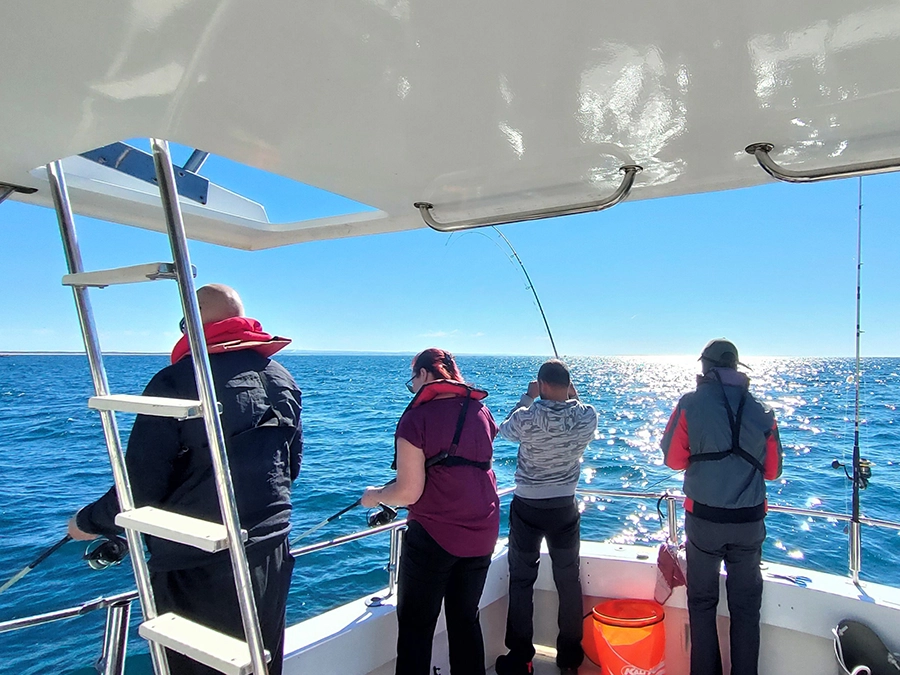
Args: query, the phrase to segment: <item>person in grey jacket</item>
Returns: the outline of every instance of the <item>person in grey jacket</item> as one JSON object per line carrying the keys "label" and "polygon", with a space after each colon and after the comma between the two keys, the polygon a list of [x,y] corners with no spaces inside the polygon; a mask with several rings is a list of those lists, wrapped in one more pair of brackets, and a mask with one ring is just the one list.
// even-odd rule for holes
{"label": "person in grey jacket", "polygon": [[713,339],[705,346],[700,357],[702,374],[698,376],[696,389],[681,398],[671,416],[660,444],[668,467],[684,471],[685,520],[687,567],[687,592],[691,640],[690,675],[720,675],[723,671],[717,631],[721,565],[725,562],[727,599],[730,616],[731,675],[757,675],[760,640],[760,613],[763,585],[760,567],[762,546],[766,536],[766,481],[778,478],[782,472],[782,447],[774,414],[748,391],[749,379],[736,369],[739,364],[737,347],[727,339]]}
{"label": "person in grey jacket", "polygon": [[538,574],[541,540],[546,538],[559,597],[557,663],[562,673],[575,673],[583,660],[582,639],[582,594],[579,570],[580,542],[580,514],[574,497],[581,470],[581,458],[587,446],[596,435],[597,414],[594,408],[579,401],[567,367],[561,360],[551,360],[544,363],[515,408],[500,426],[500,435],[519,444],[515,492],[510,511],[509,560],[510,577],[509,604],[505,642],[510,653],[498,657],[495,668],[498,675],[533,674],[533,587]]}

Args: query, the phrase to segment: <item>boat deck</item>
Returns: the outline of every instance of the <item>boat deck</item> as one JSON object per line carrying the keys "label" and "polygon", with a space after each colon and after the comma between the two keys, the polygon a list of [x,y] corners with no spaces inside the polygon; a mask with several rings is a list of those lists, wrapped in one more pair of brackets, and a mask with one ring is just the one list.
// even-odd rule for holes
{"label": "boat deck", "polygon": [[[555,660],[556,654],[556,650],[552,648],[538,645],[535,648],[537,653],[533,662],[535,675],[559,675],[559,670],[556,666]],[[601,669],[586,658],[579,670],[579,675],[600,675]],[[492,667],[487,670],[487,675],[495,675],[495,669]]]}

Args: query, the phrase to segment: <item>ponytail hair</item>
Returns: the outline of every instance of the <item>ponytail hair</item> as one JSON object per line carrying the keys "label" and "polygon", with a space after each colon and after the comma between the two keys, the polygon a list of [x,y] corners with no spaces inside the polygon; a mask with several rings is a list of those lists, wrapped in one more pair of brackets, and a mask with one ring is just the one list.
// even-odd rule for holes
{"label": "ponytail hair", "polygon": [[463,378],[451,353],[437,348],[430,348],[421,352],[413,359],[412,366],[414,373],[418,373],[423,368],[437,379],[444,379],[462,382]]}

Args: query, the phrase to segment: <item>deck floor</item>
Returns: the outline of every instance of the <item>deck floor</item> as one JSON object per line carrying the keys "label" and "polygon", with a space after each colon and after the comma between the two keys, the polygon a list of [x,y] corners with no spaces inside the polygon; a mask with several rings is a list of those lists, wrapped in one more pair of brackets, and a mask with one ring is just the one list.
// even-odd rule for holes
{"label": "deck floor", "polygon": [[[535,675],[559,675],[559,670],[555,665],[556,650],[552,648],[536,645],[536,651],[537,653],[533,662]],[[586,658],[579,670],[579,675],[600,675],[601,669]],[[495,671],[492,666],[487,672],[490,675],[495,675]]]}

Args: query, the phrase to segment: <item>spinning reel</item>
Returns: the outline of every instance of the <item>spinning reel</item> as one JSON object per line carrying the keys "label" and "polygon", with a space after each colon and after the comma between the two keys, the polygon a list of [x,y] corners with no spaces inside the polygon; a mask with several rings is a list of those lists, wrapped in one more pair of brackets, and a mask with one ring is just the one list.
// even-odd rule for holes
{"label": "spinning reel", "polygon": [[378,510],[367,514],[367,523],[369,527],[376,527],[388,524],[394,521],[398,514],[397,510],[389,506],[380,503]]}
{"label": "spinning reel", "polygon": [[111,536],[106,536],[93,540],[87,547],[82,557],[93,570],[102,570],[121,563],[128,553],[128,545],[125,539],[116,535]]}
{"label": "spinning reel", "polygon": [[[860,489],[865,489],[868,487],[868,483],[872,475],[872,469],[874,463],[866,459],[860,458],[858,467],[859,485]],[[853,478],[846,465],[835,459],[832,463],[832,469],[844,468],[843,469],[848,479],[852,481]]]}

